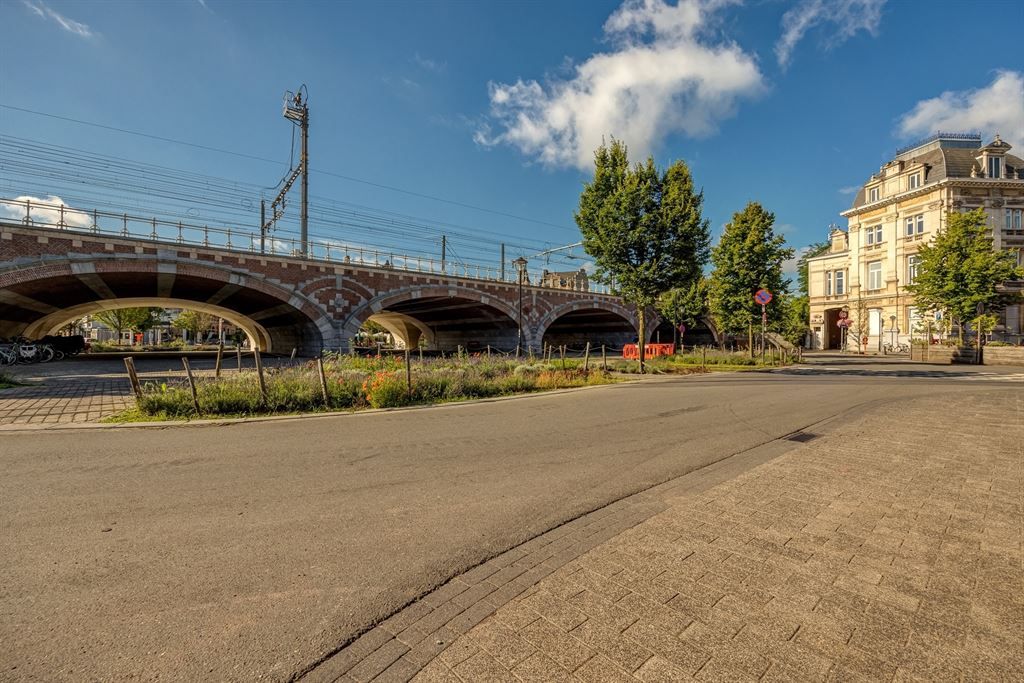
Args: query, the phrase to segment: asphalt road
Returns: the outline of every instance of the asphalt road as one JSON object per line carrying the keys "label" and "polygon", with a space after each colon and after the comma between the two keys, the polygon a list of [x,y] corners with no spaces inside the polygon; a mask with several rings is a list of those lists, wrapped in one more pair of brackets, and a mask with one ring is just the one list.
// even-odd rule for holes
{"label": "asphalt road", "polygon": [[702,376],[593,388],[561,394],[423,409],[213,426],[1,432],[0,442],[0,680],[168,679],[173,680],[286,680],[364,628],[457,573],[558,524],[647,487],[807,427],[821,434],[851,411],[901,411],[901,397],[939,393],[961,406],[978,392],[1007,390],[1009,376],[976,376],[973,369],[821,359],[813,370]]}

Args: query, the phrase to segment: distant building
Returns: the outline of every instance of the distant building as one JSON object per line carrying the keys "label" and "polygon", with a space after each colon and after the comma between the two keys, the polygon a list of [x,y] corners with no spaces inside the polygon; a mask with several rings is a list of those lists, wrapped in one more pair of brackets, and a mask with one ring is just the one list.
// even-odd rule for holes
{"label": "distant building", "polygon": [[[1024,160],[1008,153],[1012,146],[998,138],[983,147],[980,135],[940,133],[911,147],[901,150],[860,188],[851,208],[840,215],[848,219],[847,230],[834,229],[829,236],[831,246],[826,253],[808,260],[811,348],[839,349],[842,329],[837,325],[843,308],[854,318],[859,299],[868,307],[867,350],[878,350],[891,340],[908,341],[912,328],[922,329],[924,320],[906,286],[915,281],[919,260],[916,251],[943,227],[948,211],[966,211],[984,207],[996,249],[1014,250],[1019,264],[1024,262]],[[1019,342],[1022,338],[1022,305],[1012,305],[1005,310],[993,337]]]}
{"label": "distant building", "polygon": [[581,268],[580,270],[567,272],[552,272],[544,270],[541,277],[540,286],[549,288],[560,289],[566,289],[576,291],[589,291],[589,281],[586,271]]}

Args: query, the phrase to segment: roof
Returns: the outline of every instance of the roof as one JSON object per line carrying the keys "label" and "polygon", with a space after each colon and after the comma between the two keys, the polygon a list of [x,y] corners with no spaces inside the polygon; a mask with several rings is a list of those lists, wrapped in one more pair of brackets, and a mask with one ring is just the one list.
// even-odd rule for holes
{"label": "roof", "polygon": [[[982,147],[964,148],[961,141],[957,146],[941,146],[934,143],[922,147],[919,154],[913,154],[914,150],[901,154],[898,158],[908,164],[920,163],[924,165],[925,170],[922,186],[952,178],[970,178],[973,168],[979,178],[983,170],[976,159],[982,151]],[[1024,172],[1024,160],[1011,154],[1003,154],[1008,177],[1015,177],[1019,170]],[[867,204],[867,185],[861,187],[854,199],[852,209]]]}

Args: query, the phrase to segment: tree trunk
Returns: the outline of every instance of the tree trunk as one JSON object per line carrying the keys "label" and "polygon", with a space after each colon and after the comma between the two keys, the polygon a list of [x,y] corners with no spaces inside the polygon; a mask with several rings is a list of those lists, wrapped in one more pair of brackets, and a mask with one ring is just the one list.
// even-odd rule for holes
{"label": "tree trunk", "polygon": [[645,311],[641,304],[637,304],[639,334],[638,338],[639,366],[639,370],[640,374],[644,374],[645,351],[645,336],[646,330]]}

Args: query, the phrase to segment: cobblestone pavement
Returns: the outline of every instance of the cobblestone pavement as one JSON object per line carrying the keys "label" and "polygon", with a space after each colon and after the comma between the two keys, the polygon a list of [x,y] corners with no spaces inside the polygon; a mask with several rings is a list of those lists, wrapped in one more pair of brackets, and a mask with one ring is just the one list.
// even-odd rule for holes
{"label": "cobblestone pavement", "polygon": [[19,386],[0,391],[0,425],[50,424],[94,422],[125,409],[134,403],[127,379],[88,379],[87,380],[54,382],[41,385]]}
{"label": "cobblestone pavement", "polygon": [[[24,385],[0,390],[0,427],[13,425],[85,423],[98,421],[135,405],[122,360],[93,360],[79,358],[64,362],[23,366],[6,367],[2,369]],[[142,381],[184,381],[184,372],[178,359],[151,359],[141,358],[136,362]],[[191,361],[196,376],[212,376],[213,360],[209,358],[196,358]],[[238,371],[234,355],[225,358],[224,373]],[[288,363],[286,359],[268,358],[266,364],[270,366]],[[243,365],[248,369],[253,362],[247,357]]]}
{"label": "cobblestone pavement", "polygon": [[896,403],[849,421],[819,439],[796,434],[797,448],[702,492],[684,484],[694,475],[672,481],[545,534],[462,575],[387,620],[311,671],[307,680],[451,682],[508,681],[814,681],[835,680],[896,681],[1024,681],[1024,397],[1016,389],[995,391],[965,404],[932,397]]}

